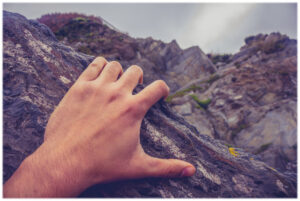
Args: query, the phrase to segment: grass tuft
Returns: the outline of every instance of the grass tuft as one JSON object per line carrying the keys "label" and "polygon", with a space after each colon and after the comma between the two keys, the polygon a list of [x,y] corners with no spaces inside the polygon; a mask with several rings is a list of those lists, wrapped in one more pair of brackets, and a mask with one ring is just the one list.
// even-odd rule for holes
{"label": "grass tuft", "polygon": [[[198,105],[199,107],[197,107],[198,108],[201,109],[202,108],[204,109],[206,110],[207,109],[209,104],[211,103],[211,99],[201,100],[194,94],[191,94],[190,96]],[[200,106],[201,108],[200,108],[199,108]]]}
{"label": "grass tuft", "polygon": [[170,103],[171,102],[173,98],[180,97],[181,97],[185,95],[189,92],[193,91],[202,90],[203,88],[199,86],[193,85],[192,84],[189,88],[179,91],[178,91],[171,95],[166,98],[166,102]]}

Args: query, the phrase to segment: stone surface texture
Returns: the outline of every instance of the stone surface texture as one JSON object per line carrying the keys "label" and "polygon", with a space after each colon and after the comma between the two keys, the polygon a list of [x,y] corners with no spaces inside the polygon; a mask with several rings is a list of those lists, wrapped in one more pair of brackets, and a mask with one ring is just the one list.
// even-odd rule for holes
{"label": "stone surface texture", "polygon": [[117,60],[123,65],[125,69],[131,65],[138,65],[142,67],[144,71],[144,83],[148,84],[157,79],[164,79],[172,92],[186,84],[192,79],[203,78],[215,72],[216,68],[215,66],[199,47],[195,46],[182,50],[174,39],[169,43],[164,43],[158,40],[154,40],[150,37],[145,39],[136,39],[129,36],[128,34],[120,32],[110,25],[98,19],[78,14],[51,14],[40,17],[38,21],[47,25],[62,42],[72,47],[77,51],[96,56],[100,55],[112,60]]}
{"label": "stone surface texture", "polygon": [[[210,136],[227,141],[230,144],[242,148],[259,156],[268,164],[283,171],[290,171],[296,173],[297,167],[297,73],[297,41],[290,39],[286,36],[278,33],[272,33],[268,35],[259,35],[246,38],[246,43],[239,52],[233,55],[229,63],[219,67],[216,73],[209,78],[193,80],[174,94],[178,94],[183,91],[189,89],[195,89],[174,98],[169,101],[175,111],[181,114],[187,103],[192,104],[192,112],[188,115],[184,115],[185,119],[196,127],[200,133],[205,133]],[[210,99],[210,103],[206,109],[197,108],[198,104],[190,95],[196,95],[200,101]],[[203,125],[203,119],[207,122]]]}
{"label": "stone surface texture", "polygon": [[[199,198],[208,197],[297,197],[297,180],[294,174],[277,170],[262,161],[256,156],[241,149],[230,147],[223,141],[204,135],[178,115],[173,112],[165,102],[161,101],[151,108],[144,118],[141,129],[141,142],[145,152],[153,156],[167,158],[177,158],[189,161],[197,168],[196,174],[189,178],[168,179],[164,178],[152,178],[95,185],[82,193],[79,197],[160,197],[165,198],[180,197],[195,197]],[[3,183],[13,174],[24,158],[30,154],[42,143],[44,131],[48,118],[68,89],[94,57],[79,53],[75,49],[60,43],[48,27],[33,20],[28,20],[21,15],[4,11],[3,16],[3,131]],[[238,86],[231,91],[227,89],[226,95],[221,95],[222,87],[217,91],[208,89],[204,96],[210,97],[212,93],[221,94],[210,103],[208,110],[213,110],[217,99],[227,98],[217,104],[228,107],[247,98],[253,104],[248,107],[255,108],[259,103],[260,99],[254,101],[246,93],[258,95],[259,89],[244,91]],[[271,104],[265,105],[268,109],[258,110],[259,114],[252,118],[253,124],[258,129],[264,130],[264,122],[257,122],[257,118],[271,118],[274,123],[268,123],[270,128],[280,119],[280,115],[293,116],[294,112],[284,109],[294,107],[293,99],[282,99],[278,106]],[[233,127],[239,124],[240,115],[248,112],[234,112],[227,115],[225,107],[223,115],[213,111],[208,121],[220,118],[219,124],[207,128],[206,133],[213,129],[219,136],[223,135],[218,125],[229,124]],[[293,146],[293,121],[287,121],[282,128],[278,125],[278,136],[284,136],[280,133],[287,128],[291,134],[285,141]],[[288,73],[285,84],[276,78],[277,83],[287,86],[281,92],[282,96],[294,94],[290,84],[294,78]],[[241,80],[236,68],[230,66],[225,68],[222,75],[237,76],[237,83],[246,81]],[[277,95],[269,95],[262,100],[267,101],[280,97],[276,87],[273,93]],[[240,70],[251,71],[252,68],[241,67]],[[231,77],[227,77],[223,82],[230,82]],[[201,115],[206,115],[205,110],[200,110]],[[183,109],[185,113],[189,114],[189,109]],[[238,135],[249,140],[246,135]],[[198,48],[188,51],[199,51]],[[225,70],[233,72],[227,74]],[[217,85],[218,81],[211,84]],[[260,82],[259,76],[256,82]],[[227,99],[233,102],[227,103]],[[293,69],[293,62],[290,67]],[[225,83],[220,86],[227,86]],[[141,85],[137,90],[141,90]]]}

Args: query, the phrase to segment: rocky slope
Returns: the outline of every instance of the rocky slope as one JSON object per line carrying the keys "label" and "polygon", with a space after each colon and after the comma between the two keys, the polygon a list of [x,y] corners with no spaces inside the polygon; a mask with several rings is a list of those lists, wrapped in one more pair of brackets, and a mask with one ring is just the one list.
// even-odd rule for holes
{"label": "rocky slope", "polygon": [[118,60],[125,68],[131,65],[136,64],[141,66],[145,72],[145,83],[147,84],[157,79],[161,79],[165,80],[173,92],[186,84],[193,79],[206,77],[215,72],[216,68],[209,58],[204,54],[200,48],[196,46],[183,50],[179,47],[175,40],[167,44],[151,38],[141,39],[132,38],[126,34],[114,30],[110,25],[103,22],[98,18],[72,13],[74,14],[54,14],[42,16],[38,21],[47,25],[53,31],[57,38],[65,44],[69,45],[78,51],[94,56],[101,55],[112,60]]}
{"label": "rocky slope", "polygon": [[134,64],[140,65],[145,71],[146,84],[156,79],[166,80],[173,94],[168,100],[174,110],[197,128],[199,132],[215,138],[225,140],[229,146],[238,146],[261,157],[267,163],[282,170],[296,172],[297,131],[296,104],[297,46],[296,41],[278,33],[273,33],[269,35],[262,35],[252,36],[245,39],[245,44],[238,53],[231,55],[206,55],[197,47],[192,47],[182,51],[175,40],[168,44],[148,38],[144,39],[136,39],[115,30],[99,18],[72,13],[74,14],[53,14],[43,16],[38,20],[51,28],[58,39],[64,43],[73,47],[77,50],[92,55],[103,55],[111,59],[118,59],[125,67]]}
{"label": "rocky slope", "polygon": [[[173,113],[165,103],[161,101],[151,108],[142,123],[141,136],[141,143],[146,152],[156,157],[172,157],[186,160],[194,164],[198,170],[192,178],[164,179],[143,179],[131,181],[126,181],[94,186],[82,193],[80,197],[92,197],[96,196],[105,197],[293,197],[297,196],[296,179],[293,175],[280,172],[261,161],[257,157],[242,150],[226,146],[222,141],[216,140],[200,133],[182,118]],[[3,166],[4,182],[10,177],[25,157],[31,153],[41,144],[46,123],[49,116],[65,93],[83,70],[93,58],[87,55],[80,53],[58,41],[48,27],[35,21],[28,20],[20,15],[4,11],[3,18],[3,84],[3,121],[4,125],[3,138]]]}
{"label": "rocky slope", "polygon": [[174,110],[184,116],[191,124],[195,125],[200,132],[216,138],[220,138],[235,146],[241,147],[259,156],[270,165],[280,169],[296,172],[297,144],[297,88],[297,45],[296,41],[278,33],[274,33],[267,35],[260,35],[249,37],[245,39],[246,44],[239,50],[241,51],[231,56],[229,64],[218,65],[218,69],[217,73],[206,79],[202,79],[194,80],[190,83],[175,93],[168,99]]}

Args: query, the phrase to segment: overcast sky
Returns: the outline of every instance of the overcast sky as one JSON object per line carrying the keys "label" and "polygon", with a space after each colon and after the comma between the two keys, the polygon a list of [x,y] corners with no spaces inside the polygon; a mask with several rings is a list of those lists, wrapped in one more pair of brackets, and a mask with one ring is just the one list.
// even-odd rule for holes
{"label": "overcast sky", "polygon": [[212,52],[217,53],[233,53],[237,52],[244,42],[244,38],[250,35],[261,33],[280,32],[286,34],[290,37],[296,39],[297,37],[297,7],[296,3],[253,3],[249,4],[217,3],[191,3],[187,4],[183,3],[164,3],[148,4],[144,3],[140,4],[134,3],[115,3],[111,4],[107,3],[88,3],[84,4],[66,3],[35,3],[3,3],[4,10],[20,13],[30,19],[35,19],[47,13],[62,12],[75,12],[102,17],[120,30],[128,33],[133,37],[141,37],[145,38],[150,36],[168,43],[175,38],[181,48],[187,48],[191,46],[198,45],[204,52],[208,53]]}

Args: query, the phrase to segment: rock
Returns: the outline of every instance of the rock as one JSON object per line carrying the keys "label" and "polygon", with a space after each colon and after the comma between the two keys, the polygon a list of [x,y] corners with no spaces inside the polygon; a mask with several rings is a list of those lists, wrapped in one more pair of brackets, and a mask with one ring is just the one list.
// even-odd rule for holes
{"label": "rock", "polygon": [[192,108],[191,103],[188,102],[182,105],[178,106],[177,105],[177,109],[175,105],[174,109],[178,111],[178,113],[184,116],[185,115],[190,115],[192,112]]}
{"label": "rock", "polygon": [[[192,126],[180,117],[174,114],[164,102],[160,101],[151,108],[142,122],[141,133],[141,142],[145,152],[153,156],[168,158],[177,158],[189,161],[196,166],[197,172],[193,177],[172,179],[160,178],[152,178],[118,182],[107,184],[96,185],[88,189],[79,196],[84,197],[201,197],[297,197],[296,179],[294,175],[282,173],[267,165],[256,157],[240,149],[229,148],[222,142],[201,134]],[[4,27],[3,32],[4,41],[3,45],[4,107],[3,105],[4,117],[3,146],[4,144],[3,166],[4,182],[13,174],[24,158],[34,151],[42,143],[44,130],[49,116],[68,89],[77,78],[81,72],[93,58],[87,55],[79,53],[57,41],[51,31],[45,26],[20,15],[4,11],[3,16]],[[137,91],[142,89],[138,86]]]}
{"label": "rock", "polygon": [[100,55],[104,56],[109,59],[117,60],[126,68],[132,65],[140,65],[145,72],[144,83],[148,84],[157,79],[162,79],[166,81],[172,91],[175,91],[189,82],[194,79],[202,78],[210,75],[216,71],[216,67],[202,51],[199,47],[195,46],[182,50],[174,39],[169,43],[165,43],[161,41],[150,38],[142,39],[136,39],[131,37],[124,33],[122,33],[103,23],[101,19],[90,16],[86,16],[78,14],[70,13],[68,14],[55,14],[43,16],[37,20],[45,24],[50,27],[58,39],[66,44],[71,46],[78,51],[95,56]]}
{"label": "rock", "polygon": [[[236,144],[238,144],[242,147],[249,151],[251,151],[256,154],[260,154],[268,163],[274,167],[277,167],[281,169],[287,169],[288,162],[295,162],[297,159],[297,141],[294,139],[297,139],[297,115],[295,110],[296,106],[296,102],[292,101],[289,101],[277,108],[266,113],[264,117],[258,122],[252,125],[252,126],[241,131],[234,140]],[[296,172],[296,169],[293,170]]]}
{"label": "rock", "polygon": [[[297,56],[297,48],[296,41],[278,33],[272,33],[268,35],[261,34],[245,39],[246,43],[239,52],[231,56],[230,62],[221,68],[208,78],[195,79],[173,94],[182,94],[181,100],[187,100],[184,104],[193,100],[186,98],[191,95],[182,93],[190,88],[194,88],[193,94],[201,100],[211,99],[211,103],[208,106],[205,112],[195,112],[184,118],[190,123],[196,127],[200,133],[207,133],[207,126],[199,126],[198,119],[202,121],[207,118],[207,124],[214,129],[209,135],[224,140],[228,143],[245,149],[259,156],[268,164],[284,171],[291,171],[296,173],[296,168],[291,168],[291,164],[296,164],[297,130],[296,106],[297,98]],[[172,100],[169,104],[176,110]],[[199,110],[195,107],[192,107],[193,112]],[[181,107],[177,103],[176,107]]]}

